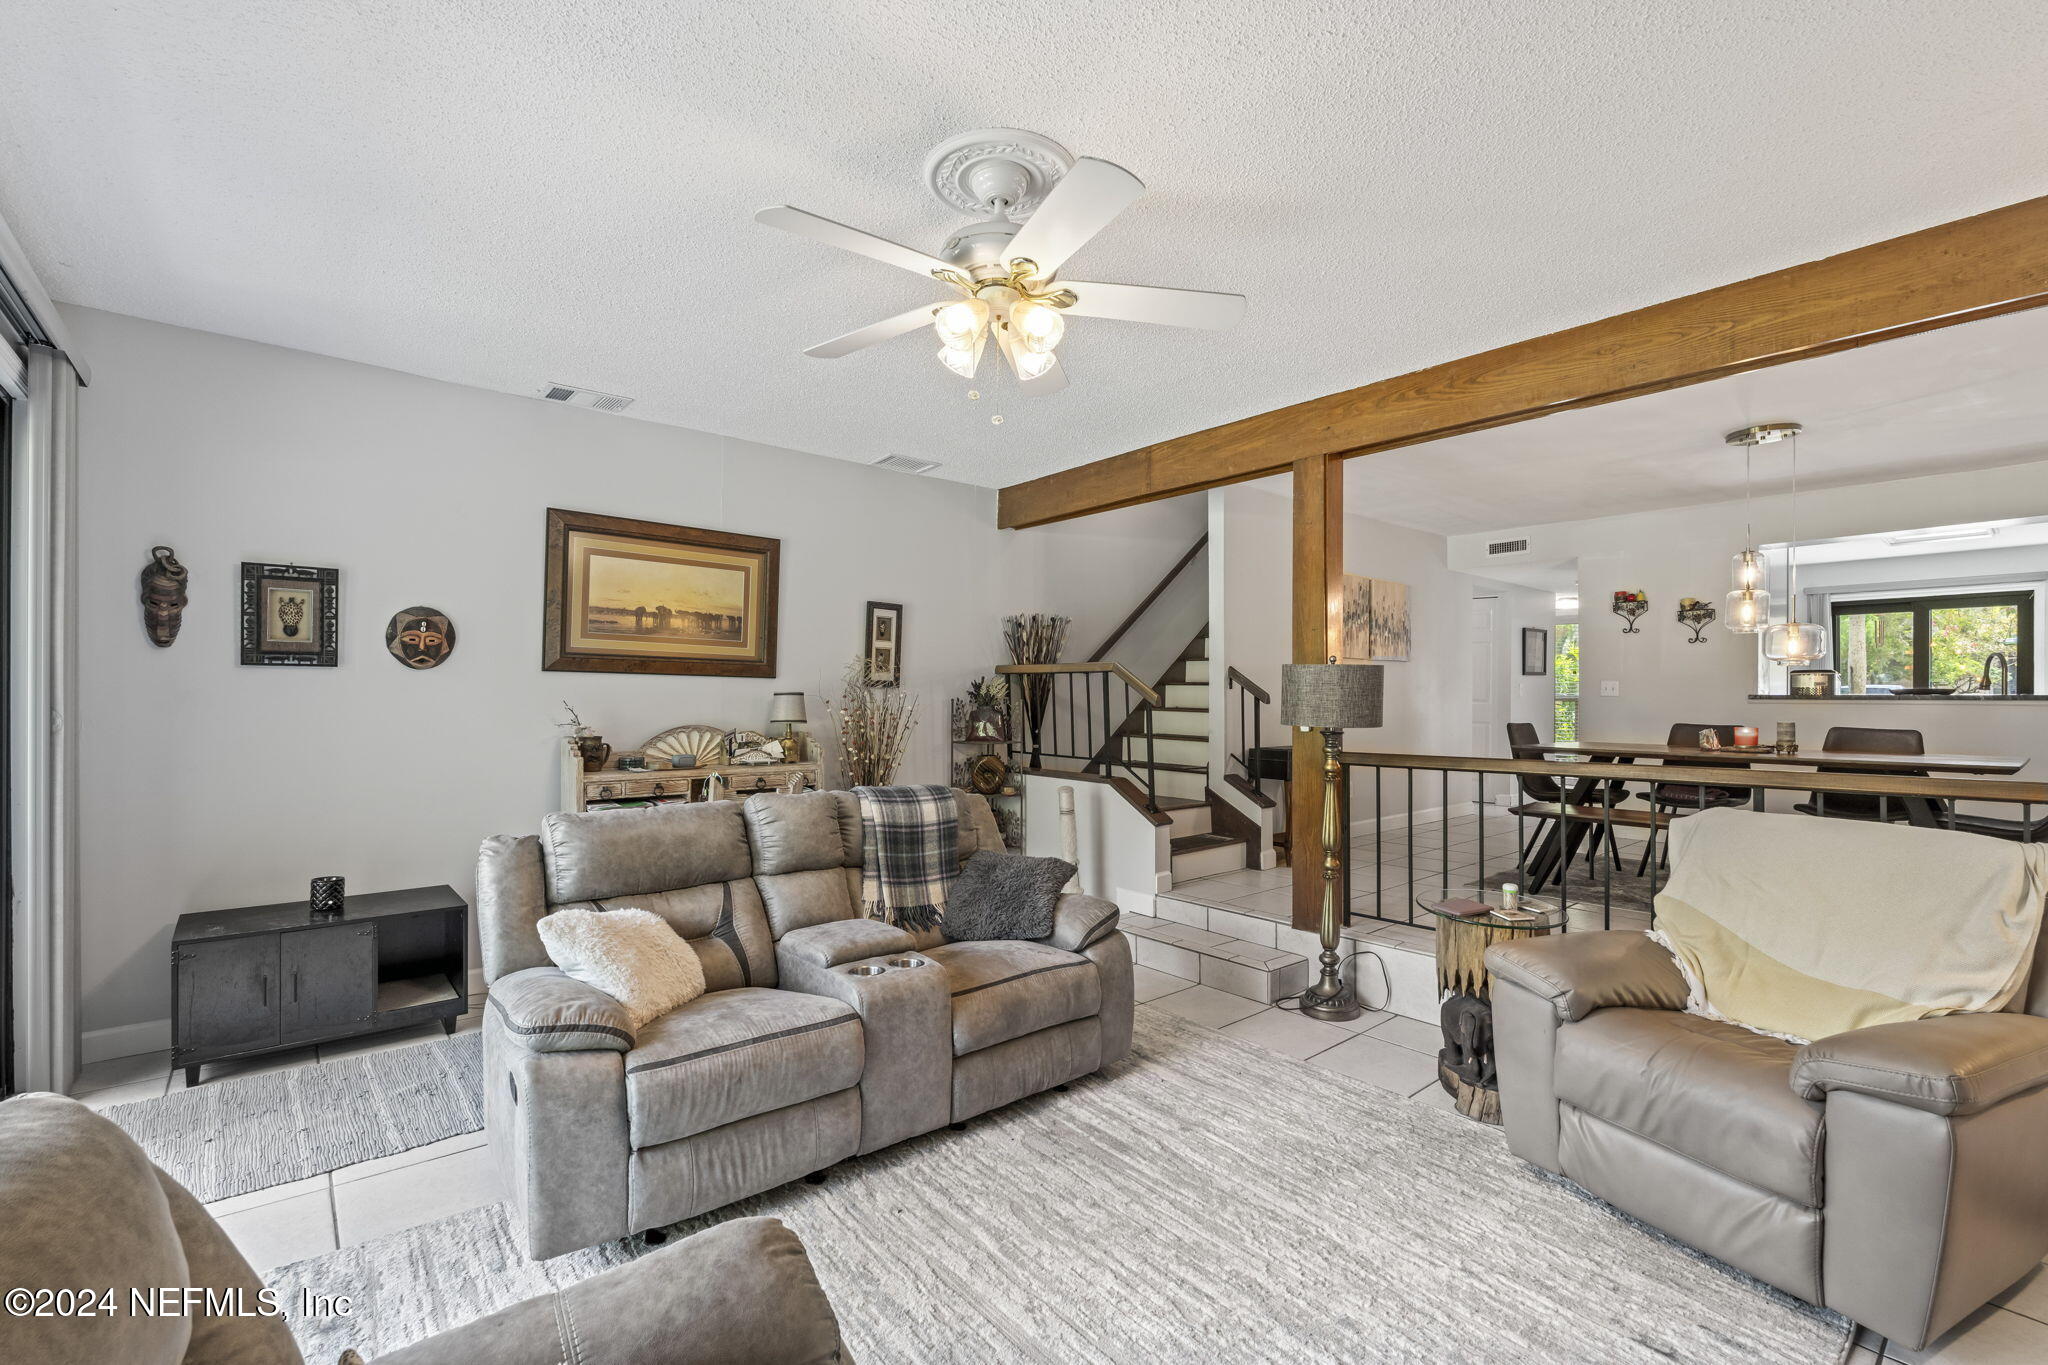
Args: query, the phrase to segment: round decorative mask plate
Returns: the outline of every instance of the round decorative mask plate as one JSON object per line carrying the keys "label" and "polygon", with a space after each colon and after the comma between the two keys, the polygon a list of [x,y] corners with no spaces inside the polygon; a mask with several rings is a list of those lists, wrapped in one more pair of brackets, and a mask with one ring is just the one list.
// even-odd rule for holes
{"label": "round decorative mask plate", "polygon": [[401,610],[393,616],[387,628],[387,648],[400,663],[410,669],[422,671],[436,667],[446,660],[456,645],[456,632],[448,616],[437,608],[426,606],[413,606]]}

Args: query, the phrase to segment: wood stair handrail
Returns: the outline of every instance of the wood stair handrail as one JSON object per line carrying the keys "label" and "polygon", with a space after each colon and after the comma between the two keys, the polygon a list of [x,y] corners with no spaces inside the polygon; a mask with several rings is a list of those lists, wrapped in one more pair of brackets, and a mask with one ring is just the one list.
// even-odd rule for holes
{"label": "wood stair handrail", "polygon": [[1089,658],[1090,663],[1103,661],[1113,647],[1207,544],[1208,535],[1205,531],[1190,548],[1140,602],[1136,607]]}
{"label": "wood stair handrail", "polygon": [[1120,663],[1091,661],[1085,663],[1009,664],[997,666],[996,673],[1003,674],[1040,675],[1068,673],[1112,673],[1119,677],[1144,699],[1156,707],[1163,706],[1163,699],[1159,693],[1139,679]]}
{"label": "wood stair handrail", "polygon": [[1234,682],[1262,704],[1271,704],[1271,699],[1269,693],[1235,667],[1227,668],[1226,683]]}
{"label": "wood stair handrail", "polygon": [[[1997,777],[1969,776],[1930,777],[1901,774],[1806,771],[1783,768],[1582,762],[1574,763],[1448,755],[1417,755],[1344,750],[1339,757],[1344,766],[1437,770],[1548,777],[1569,784],[1583,780],[1791,790],[2032,804],[2048,808],[2048,784]],[[1813,762],[1826,763],[1826,751],[1813,750]],[[1900,755],[1902,767],[1910,765],[1911,755]]]}
{"label": "wood stair handrail", "polygon": [[1028,766],[1017,770],[1017,775],[1108,785],[1135,810],[1155,827],[1171,826],[1172,820],[1168,813],[1146,808],[1146,793],[1127,778],[1078,770],[1050,769]]}

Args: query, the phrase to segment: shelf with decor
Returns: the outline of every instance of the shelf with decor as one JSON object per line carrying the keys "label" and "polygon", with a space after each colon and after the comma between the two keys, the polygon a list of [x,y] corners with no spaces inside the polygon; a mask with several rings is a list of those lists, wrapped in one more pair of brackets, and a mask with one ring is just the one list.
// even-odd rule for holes
{"label": "shelf with decor", "polygon": [[975,680],[965,697],[952,698],[950,739],[953,746],[953,786],[987,796],[1008,848],[1021,851],[1023,843],[1023,797],[1009,763],[1011,732],[1007,680],[999,675]]}
{"label": "shelf with decor", "polygon": [[686,802],[738,799],[757,793],[813,790],[822,786],[822,765],[802,757],[790,758],[789,747],[804,747],[804,738],[793,731],[779,741],[757,732],[706,725],[683,725],[659,733],[638,748],[598,754],[580,738],[572,735],[562,746],[561,810],[580,812]]}

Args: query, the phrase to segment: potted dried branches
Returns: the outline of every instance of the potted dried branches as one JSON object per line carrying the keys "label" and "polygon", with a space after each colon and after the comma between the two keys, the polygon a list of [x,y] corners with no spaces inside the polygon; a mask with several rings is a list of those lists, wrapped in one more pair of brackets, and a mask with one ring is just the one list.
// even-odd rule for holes
{"label": "potted dried branches", "polygon": [[845,669],[843,694],[836,710],[843,778],[849,786],[881,786],[890,784],[907,748],[908,738],[916,723],[917,698],[898,686],[874,681],[868,675],[863,661],[856,660]]}
{"label": "potted dried branches", "polygon": [[[1006,618],[1004,624],[1005,643],[1014,664],[1047,664],[1058,663],[1071,618],[1047,613],[1030,613]],[[1048,674],[1022,674],[1018,691],[1022,700],[1030,736],[1032,767],[1040,764],[1040,734],[1053,694],[1053,677]]]}

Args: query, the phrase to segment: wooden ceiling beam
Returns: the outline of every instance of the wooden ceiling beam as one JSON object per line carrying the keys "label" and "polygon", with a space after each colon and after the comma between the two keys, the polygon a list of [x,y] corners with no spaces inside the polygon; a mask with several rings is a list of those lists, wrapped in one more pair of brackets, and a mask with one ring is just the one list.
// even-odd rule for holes
{"label": "wooden ceiling beam", "polygon": [[2048,303],[2048,195],[1996,210],[1163,442],[1000,490],[998,520],[1005,529],[1033,526],[1283,472],[1305,458],[1362,455],[1713,379]]}

